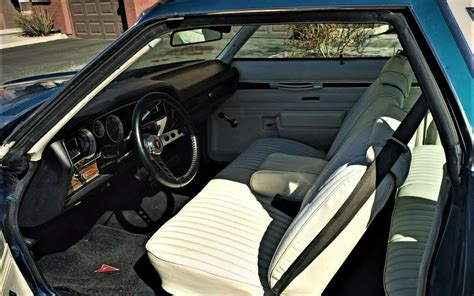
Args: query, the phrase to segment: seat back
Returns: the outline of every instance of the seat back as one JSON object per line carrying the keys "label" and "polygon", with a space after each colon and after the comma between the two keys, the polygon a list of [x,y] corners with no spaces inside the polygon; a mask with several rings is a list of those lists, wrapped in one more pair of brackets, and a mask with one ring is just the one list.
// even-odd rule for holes
{"label": "seat back", "polygon": [[384,115],[383,111],[386,109],[387,105],[394,105],[401,108],[405,99],[409,95],[414,76],[407,58],[401,55],[396,55],[388,60],[381,71],[378,78],[374,82],[364,93],[359,99],[348,114],[343,123],[327,154],[327,159],[331,159],[352,134],[367,123],[372,124],[378,118]]}
{"label": "seat back", "polygon": [[[273,257],[268,274],[270,286],[273,287],[283,274],[304,249],[330,220],[352,192],[367,168],[367,157],[373,149],[367,149],[372,145],[381,147],[391,135],[406,114],[403,108],[405,99],[410,91],[414,76],[407,59],[403,56],[397,55],[387,62],[378,78],[359,100],[347,117],[327,156],[330,161],[305,196],[299,213],[290,226],[281,241]],[[363,235],[371,220],[383,206],[396,185],[400,185],[408,170],[408,165],[398,167],[405,170],[386,177],[374,193],[349,224],[338,236],[285,290],[285,294],[321,293]]]}
{"label": "seat back", "polygon": [[[372,161],[375,157],[373,152],[380,149],[398,126],[401,121],[390,117],[378,118],[375,124],[367,124],[359,129],[358,135],[369,137],[364,141],[365,145],[360,145],[351,150],[347,150],[350,159],[338,166],[326,179],[317,191],[315,196],[306,204],[292,222],[279,244],[272,259],[268,273],[269,284],[272,288],[301,253],[332,218],[349,196],[366,170],[368,164],[368,160]],[[337,237],[285,290],[283,294],[290,295],[310,294],[315,295],[322,292],[364,233],[371,221],[383,206],[395,187],[401,184],[406,176],[409,164],[409,150],[397,162],[391,174],[387,175],[378,187],[376,191],[346,227]]]}
{"label": "seat back", "polygon": [[403,108],[405,104],[405,99],[410,91],[414,75],[406,57],[398,55],[388,60],[377,80],[372,85],[359,100],[346,118],[340,131],[327,155],[329,162],[316,181],[307,193],[303,200],[301,209],[317,194],[323,184],[337,168],[357,157],[364,156],[369,145],[369,140],[373,125],[377,118],[385,116],[397,119],[403,119],[407,112]]}
{"label": "seat back", "polygon": [[397,192],[392,217],[384,271],[384,287],[387,296],[416,296],[417,292],[420,272],[424,265],[423,261],[431,240],[435,240],[433,228],[436,224],[436,215],[441,215],[440,198],[443,194],[441,188],[446,161],[444,151],[441,145],[435,125],[429,113],[417,132],[417,145],[413,148],[412,160],[408,177]]}

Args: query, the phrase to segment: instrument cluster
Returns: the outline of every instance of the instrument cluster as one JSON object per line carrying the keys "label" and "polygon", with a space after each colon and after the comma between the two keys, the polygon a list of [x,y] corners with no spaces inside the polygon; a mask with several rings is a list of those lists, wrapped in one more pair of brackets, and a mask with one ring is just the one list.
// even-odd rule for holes
{"label": "instrument cluster", "polygon": [[[116,166],[133,154],[134,145],[131,135],[132,132],[131,123],[132,116],[135,103],[130,103],[92,120],[81,126],[70,137],[66,137],[63,141],[74,168],[74,172],[69,193],[71,195],[89,183],[105,174],[113,174],[116,170]],[[166,110],[156,107],[150,110],[147,120],[144,120],[143,131],[150,131],[156,133],[156,127],[155,120],[164,116]]]}
{"label": "instrument cluster", "polygon": [[[69,155],[74,170],[68,195],[68,202],[72,202],[76,199],[71,198],[88,184],[102,182],[118,171],[124,162],[128,160],[130,156],[133,156],[134,142],[132,138],[132,129],[131,125],[133,112],[136,102],[132,102],[122,106],[107,113],[94,118],[90,117],[88,121],[84,124],[77,126],[71,136],[66,136],[63,140],[66,149]],[[148,112],[146,118],[142,118],[142,132],[156,134],[160,125],[155,124],[167,114],[164,107],[154,106]]]}
{"label": "instrument cluster", "polygon": [[64,144],[72,163],[74,172],[72,178],[69,196],[82,188],[87,184],[100,177],[114,170],[114,165],[119,163],[130,155],[130,152],[133,148],[133,144],[130,140],[131,136],[131,117],[133,110],[134,104],[130,104],[122,107],[98,118],[92,120],[78,129],[72,136],[64,138]]}
{"label": "instrument cluster", "polygon": [[119,116],[112,114],[103,119],[95,120],[90,126],[80,129],[74,137],[66,141],[65,144],[71,159],[75,165],[86,162],[97,157],[103,152],[103,148],[109,148],[124,141],[125,135],[125,130],[124,125]]}

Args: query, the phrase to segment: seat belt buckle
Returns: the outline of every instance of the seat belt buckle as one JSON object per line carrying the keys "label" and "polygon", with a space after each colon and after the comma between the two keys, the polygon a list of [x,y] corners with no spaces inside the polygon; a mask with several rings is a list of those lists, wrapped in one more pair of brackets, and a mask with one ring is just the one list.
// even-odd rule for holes
{"label": "seat belt buckle", "polygon": [[291,200],[279,194],[276,194],[271,203],[272,206],[288,215],[289,216],[293,218],[297,215],[300,209],[302,202],[294,200]]}
{"label": "seat belt buckle", "polygon": [[403,149],[403,151],[405,151],[409,149],[408,145],[404,143],[398,139],[392,136],[388,139],[393,141],[402,147]]}

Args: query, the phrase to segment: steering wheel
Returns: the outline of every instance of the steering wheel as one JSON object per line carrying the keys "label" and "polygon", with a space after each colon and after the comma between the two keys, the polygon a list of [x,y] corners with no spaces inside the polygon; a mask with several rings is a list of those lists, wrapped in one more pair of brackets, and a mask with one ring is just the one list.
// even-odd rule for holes
{"label": "steering wheel", "polygon": [[[179,188],[184,186],[191,182],[196,175],[199,164],[199,146],[193,128],[192,121],[183,107],[175,98],[165,93],[158,92],[154,92],[146,95],[139,100],[134,109],[132,120],[132,132],[138,154],[141,161],[150,174],[159,182],[164,185],[171,188]],[[185,173],[180,176],[175,176],[163,159],[162,154],[167,149],[169,149],[168,145],[176,141],[183,141],[187,136],[191,151],[190,164]],[[165,114],[158,119],[147,123],[147,116],[156,112]],[[150,127],[151,125],[153,133],[144,132],[145,127]]]}

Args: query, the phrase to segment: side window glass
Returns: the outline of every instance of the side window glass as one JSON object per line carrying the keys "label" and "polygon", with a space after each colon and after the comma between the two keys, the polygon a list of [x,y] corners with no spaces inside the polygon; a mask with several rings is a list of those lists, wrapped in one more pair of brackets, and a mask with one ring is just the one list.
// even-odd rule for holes
{"label": "side window glass", "polygon": [[377,24],[290,24],[288,25],[271,25],[261,26],[246,43],[237,54],[234,58],[255,58],[259,59],[276,58],[338,58],[341,56],[349,58],[380,57],[389,57],[394,55],[402,48],[396,34],[389,25]]}

